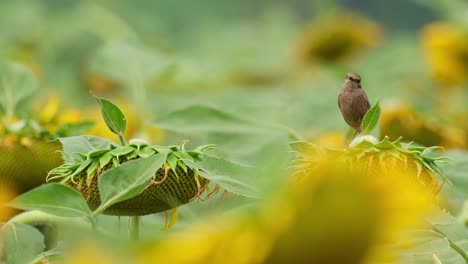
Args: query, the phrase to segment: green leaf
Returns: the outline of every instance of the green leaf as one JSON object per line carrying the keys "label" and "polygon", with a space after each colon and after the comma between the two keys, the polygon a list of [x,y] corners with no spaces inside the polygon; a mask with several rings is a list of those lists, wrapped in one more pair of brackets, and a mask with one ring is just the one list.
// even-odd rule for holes
{"label": "green leaf", "polygon": [[119,40],[114,40],[106,43],[97,50],[95,55],[92,59],[90,64],[92,71],[122,83],[129,87],[134,87],[135,82],[141,78],[142,78],[143,83],[163,73],[168,67],[170,65],[168,59],[161,53],[154,49],[150,49],[146,46],[131,42]]}
{"label": "green leaf", "polygon": [[126,120],[125,116],[121,110],[114,104],[109,100],[102,98],[96,97],[101,106],[101,112],[104,120],[110,130],[114,133],[118,135],[121,135],[125,133],[126,127]]}
{"label": "green leaf", "polygon": [[104,155],[99,158],[99,162],[100,162],[99,166],[102,168],[103,168],[112,160],[113,156],[110,152],[109,150],[108,152],[104,154]]}
{"label": "green leaf", "polygon": [[177,164],[179,160],[175,154],[171,152],[172,153],[169,153],[167,158],[167,162],[171,168],[171,169],[177,178],[178,178],[177,169]]}
{"label": "green leaf", "polygon": [[98,159],[94,159],[91,163],[87,169],[86,174],[88,177],[92,177],[96,171],[96,168],[97,170],[99,164],[99,160]]}
{"label": "green leaf", "polygon": [[159,153],[149,157],[130,161],[129,161],[117,167],[111,169],[102,174],[99,178],[98,183],[99,191],[100,189],[101,205],[93,212],[93,216],[99,214],[112,205],[121,201],[129,199],[139,194],[144,189],[158,169],[162,167],[166,161],[167,153]]}
{"label": "green leaf", "polygon": [[363,133],[368,133],[372,131],[378,124],[380,117],[381,112],[380,105],[380,101],[377,101],[373,107],[371,107],[364,117],[363,122]]}
{"label": "green leaf", "polygon": [[[446,177],[454,184],[450,185],[445,185],[443,189],[444,197],[446,197],[449,204],[449,208],[456,213],[459,214],[460,210],[464,207],[465,201],[468,200],[468,151],[454,150],[445,153],[443,154],[448,156],[453,160],[449,163],[443,163],[439,164],[441,169]],[[465,209],[461,214],[464,221],[468,224],[468,211],[466,211],[467,207]]]}
{"label": "green leaf", "polygon": [[[442,210],[438,210],[439,212],[431,214],[427,219],[432,228],[414,230],[408,233],[410,240],[402,246],[397,245],[396,249],[401,258],[401,263],[458,263],[463,264],[468,263],[468,258],[467,254],[468,250],[468,233],[463,223],[459,221],[449,214]],[[409,247],[406,245],[414,245]]]}
{"label": "green leaf", "polygon": [[32,95],[37,88],[38,84],[33,74],[25,67],[23,65],[3,62],[0,62],[0,112],[5,113],[7,117],[11,118],[14,116],[17,105]]}
{"label": "green leaf", "polygon": [[124,146],[118,147],[110,151],[110,153],[114,156],[118,157],[127,155],[134,151],[135,151],[135,147],[126,145],[128,146]]}
{"label": "green leaf", "polygon": [[166,115],[160,117],[155,121],[155,125],[161,128],[183,133],[191,134],[212,133],[216,132],[217,133],[254,133],[255,131],[259,132],[259,124],[240,116],[236,115],[215,107],[206,105],[190,105],[181,109],[173,111]]}
{"label": "green leaf", "polygon": [[87,159],[91,159],[100,158],[110,152],[112,150],[106,149],[98,149],[100,150],[96,150],[94,151],[88,152],[87,157]]}
{"label": "green leaf", "polygon": [[144,146],[143,149],[142,147],[138,154],[140,157],[145,158],[150,156],[156,153],[156,152],[152,147],[148,146]]}
{"label": "green leaf", "polygon": [[63,153],[62,157],[66,163],[74,163],[78,161],[83,161],[83,154],[85,158],[89,152],[104,149],[109,149],[111,145],[115,144],[111,141],[103,138],[92,136],[75,136],[71,137],[57,138],[62,143],[63,147]]}
{"label": "green leaf", "polygon": [[51,183],[42,185],[21,195],[13,200],[10,205],[17,208],[25,210],[38,210],[53,215],[67,217],[84,217],[89,216],[91,212],[83,196],[77,191],[65,185],[56,183]]}
{"label": "green leaf", "polygon": [[80,135],[85,133],[89,131],[94,125],[95,124],[91,121],[82,121],[84,122],[72,123],[66,123],[59,126],[55,132],[55,134],[59,137],[65,137],[69,136]]}
{"label": "green leaf", "polygon": [[45,247],[44,238],[42,234],[35,228],[31,226],[22,223],[8,222],[2,229],[3,244],[4,250],[6,263],[11,264],[22,264],[29,263],[35,259],[38,255],[42,253]]}
{"label": "green leaf", "polygon": [[396,147],[393,142],[390,141],[388,137],[389,136],[385,136],[383,140],[374,145],[376,148],[384,150],[385,149],[394,149]]}
{"label": "green leaf", "polygon": [[214,183],[219,185],[223,189],[241,196],[253,198],[258,198],[261,192],[256,188],[251,175],[253,175],[253,169],[227,160],[223,158],[217,157],[206,156],[202,163],[196,163],[190,160],[183,160],[189,167],[197,169],[200,175]]}

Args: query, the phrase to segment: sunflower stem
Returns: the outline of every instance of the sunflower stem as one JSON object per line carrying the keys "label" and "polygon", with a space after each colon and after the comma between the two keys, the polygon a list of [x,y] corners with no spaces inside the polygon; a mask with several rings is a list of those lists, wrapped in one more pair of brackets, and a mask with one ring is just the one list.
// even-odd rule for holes
{"label": "sunflower stem", "polygon": [[133,240],[138,240],[139,238],[140,220],[141,222],[140,216],[130,216],[129,221],[129,228],[130,238]]}
{"label": "sunflower stem", "polygon": [[119,133],[118,136],[120,141],[123,146],[126,146],[127,144],[127,142],[124,137],[122,133]]}

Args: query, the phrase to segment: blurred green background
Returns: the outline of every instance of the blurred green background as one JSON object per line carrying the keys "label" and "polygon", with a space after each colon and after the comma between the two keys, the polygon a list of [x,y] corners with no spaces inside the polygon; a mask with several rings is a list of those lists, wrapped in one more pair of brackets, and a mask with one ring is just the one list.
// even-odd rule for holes
{"label": "blurred green background", "polygon": [[[329,1],[281,0],[233,1],[200,0],[196,1],[107,0],[95,1],[52,0],[20,1],[8,0],[0,4],[0,56],[2,60],[24,64],[38,80],[39,87],[26,106],[19,107],[15,117],[36,119],[42,125],[52,130],[62,123],[90,120],[96,123],[94,128],[84,134],[102,136],[117,141],[117,137],[108,132],[94,97],[90,93],[109,98],[122,108],[128,119],[127,138],[144,138],[157,145],[179,144],[187,138],[189,147],[205,144],[216,144],[216,158],[207,158],[206,166],[220,167],[218,172],[225,186],[241,195],[182,206],[179,223],[166,233],[159,232],[165,218],[160,214],[145,217],[144,238],[148,241],[162,241],[174,232],[192,228],[197,219],[219,216],[251,216],[258,221],[260,212],[266,211],[264,201],[275,200],[287,185],[291,155],[289,142],[296,140],[306,140],[326,148],[343,150],[351,131],[343,120],[337,105],[337,97],[347,72],[356,72],[362,76],[363,86],[372,104],[380,100],[382,107],[380,126],[372,134],[382,139],[385,135],[395,139],[401,136],[405,142],[413,141],[424,146],[442,145],[454,159],[455,166],[443,165],[454,186],[445,186],[443,192],[446,196],[443,208],[460,217],[454,224],[449,216],[448,227],[465,229],[460,222],[466,222],[466,171],[463,167],[468,156],[468,64],[468,4],[463,0]],[[447,234],[461,234],[445,239],[443,246],[434,248],[460,257],[449,246],[448,239],[462,241],[468,236],[448,230]],[[113,217],[99,216],[105,232],[116,233],[119,226]],[[347,181],[330,194],[345,192]],[[433,251],[421,249],[425,258],[431,259]],[[130,243],[121,234],[119,242],[125,247]],[[332,211],[332,215],[341,220],[339,212]],[[434,242],[432,233],[427,243]],[[316,211],[312,211],[310,217],[315,218]],[[237,224],[229,226],[236,230]]]}

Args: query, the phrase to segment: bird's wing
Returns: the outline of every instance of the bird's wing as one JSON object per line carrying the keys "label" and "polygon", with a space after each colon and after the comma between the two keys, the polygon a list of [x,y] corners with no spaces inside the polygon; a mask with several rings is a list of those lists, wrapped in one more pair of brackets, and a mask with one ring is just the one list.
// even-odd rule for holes
{"label": "bird's wing", "polygon": [[368,100],[367,96],[364,91],[363,92],[358,95],[360,96],[355,96],[353,99],[352,104],[352,108],[355,114],[358,121],[361,122],[365,115],[369,109],[370,108],[370,104]]}
{"label": "bird's wing", "polygon": [[364,92],[365,101],[366,99],[367,110],[369,110],[371,106],[368,98],[366,94]]}
{"label": "bird's wing", "polygon": [[341,109],[341,105],[340,104],[341,98],[343,94],[343,91],[341,90],[338,96],[338,103],[339,109]]}

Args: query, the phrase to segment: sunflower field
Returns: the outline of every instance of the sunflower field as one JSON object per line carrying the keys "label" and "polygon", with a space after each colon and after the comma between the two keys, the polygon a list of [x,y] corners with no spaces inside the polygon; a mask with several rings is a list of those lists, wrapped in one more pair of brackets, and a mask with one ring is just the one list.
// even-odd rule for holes
{"label": "sunflower field", "polygon": [[292,0],[222,1],[120,0],[3,0],[0,9],[0,264],[147,264],[151,263],[192,264],[308,263],[317,264],[468,264],[468,2],[464,0]]}

